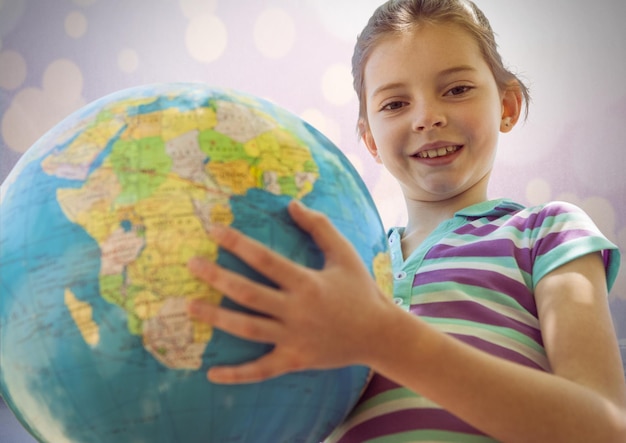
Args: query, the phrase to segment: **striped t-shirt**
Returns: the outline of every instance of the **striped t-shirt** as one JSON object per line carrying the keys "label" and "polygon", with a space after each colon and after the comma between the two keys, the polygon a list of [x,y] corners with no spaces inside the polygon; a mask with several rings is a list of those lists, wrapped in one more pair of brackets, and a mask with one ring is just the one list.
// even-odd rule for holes
{"label": "striped t-shirt", "polygon": [[[588,216],[576,206],[559,201],[527,209],[509,200],[497,200],[477,204],[456,213],[454,217],[442,223],[407,260],[403,259],[400,243],[403,228],[395,228],[390,231],[389,241],[395,278],[395,302],[442,331],[486,352],[531,367],[550,372],[550,367],[544,350],[534,297],[534,288],[540,279],[561,265],[592,252],[602,251],[607,273],[607,286],[611,288],[618,270],[620,257],[616,247],[604,237]],[[355,409],[327,441],[345,443],[452,442],[491,442],[495,441],[425,398],[375,374]]]}

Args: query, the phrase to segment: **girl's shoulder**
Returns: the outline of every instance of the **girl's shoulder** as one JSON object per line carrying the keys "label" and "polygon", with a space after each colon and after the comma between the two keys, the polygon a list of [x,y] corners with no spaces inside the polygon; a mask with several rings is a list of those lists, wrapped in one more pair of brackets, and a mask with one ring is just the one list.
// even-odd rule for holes
{"label": "girl's shoulder", "polygon": [[525,228],[535,259],[535,268],[544,270],[535,272],[533,276],[537,281],[548,272],[569,261],[590,253],[600,252],[603,256],[607,274],[607,282],[609,289],[615,281],[621,259],[618,247],[602,232],[588,213],[578,206],[572,203],[561,201],[552,201],[546,203],[525,208],[517,214],[525,223]]}
{"label": "girl's shoulder", "polygon": [[550,201],[532,206],[524,207],[523,210],[532,213],[537,213],[553,215],[566,214],[587,215],[585,211],[580,207],[570,202],[562,201],[554,200],[556,201]]}
{"label": "girl's shoulder", "polygon": [[562,227],[573,224],[579,226],[583,225],[594,230],[598,229],[589,214],[585,212],[582,208],[572,203],[563,201],[550,201],[544,203],[531,206],[513,205],[509,205],[510,210],[506,216],[517,221],[525,224],[529,227],[549,226],[553,225]]}

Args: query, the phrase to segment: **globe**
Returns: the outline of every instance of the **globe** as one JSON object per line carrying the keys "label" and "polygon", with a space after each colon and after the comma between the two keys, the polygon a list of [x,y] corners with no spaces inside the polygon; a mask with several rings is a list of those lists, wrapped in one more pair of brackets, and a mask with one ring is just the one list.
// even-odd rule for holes
{"label": "globe", "polygon": [[206,370],[213,365],[235,364],[255,359],[271,350],[271,345],[243,340],[189,318],[185,309],[188,299],[200,298],[235,309],[244,309],[189,273],[187,263],[191,257],[202,256],[259,281],[272,284],[212,242],[205,231],[211,222],[232,226],[295,261],[311,268],[322,268],[325,259],[310,237],[294,225],[285,208],[292,198],[326,214],[355,247],[374,278],[387,293],[391,293],[390,260],[382,224],[367,189],[346,157],[322,134],[294,114],[266,100],[241,92],[195,83],[152,84],[119,91],[91,103],[55,126],[25,153],[0,188],[0,384],[3,398],[21,423],[40,443],[170,442],[320,442],[346,417],[366,385],[370,372],[367,367],[353,366],[331,370],[298,372],[252,384],[216,385],[206,379]]}

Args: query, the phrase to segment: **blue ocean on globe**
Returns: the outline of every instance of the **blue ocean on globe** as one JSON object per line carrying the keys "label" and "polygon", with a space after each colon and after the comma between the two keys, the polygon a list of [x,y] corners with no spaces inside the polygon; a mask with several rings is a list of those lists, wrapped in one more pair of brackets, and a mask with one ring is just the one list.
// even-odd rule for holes
{"label": "blue ocean on globe", "polygon": [[22,424],[40,443],[169,442],[236,442],[273,443],[320,442],[346,417],[368,381],[369,368],[357,366],[325,371],[303,371],[252,384],[229,386],[212,384],[206,377],[208,367],[252,360],[271,350],[269,345],[242,340],[188,318],[184,306],[189,299],[198,298],[241,309],[211,287],[193,277],[186,268],[189,258],[200,255],[271,285],[229,253],[218,249],[205,232],[211,222],[233,226],[295,261],[313,268],[322,268],[325,259],[315,244],[290,220],[285,207],[292,198],[328,215],[336,227],[350,240],[381,287],[391,293],[390,263],[384,230],[369,193],[349,161],[326,137],[297,116],[270,102],[248,94],[197,83],[152,84],[120,91],[95,101],[59,123],[26,152],[0,188],[0,385],[2,397]]}

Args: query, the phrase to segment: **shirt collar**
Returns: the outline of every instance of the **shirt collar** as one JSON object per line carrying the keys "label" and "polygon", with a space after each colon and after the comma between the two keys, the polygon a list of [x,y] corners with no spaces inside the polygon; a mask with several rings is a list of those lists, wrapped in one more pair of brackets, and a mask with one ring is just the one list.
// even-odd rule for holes
{"label": "shirt collar", "polygon": [[454,216],[470,217],[500,216],[510,214],[510,213],[519,211],[524,208],[524,206],[509,199],[496,199],[482,202],[472,205],[456,212]]}
{"label": "shirt collar", "polygon": [[[454,217],[472,218],[489,217],[501,217],[521,210],[526,207],[509,199],[502,198],[502,199],[489,200],[472,205],[458,211],[454,215]],[[395,234],[400,237],[404,234],[405,227],[392,227],[387,232],[387,236],[390,237]]]}

